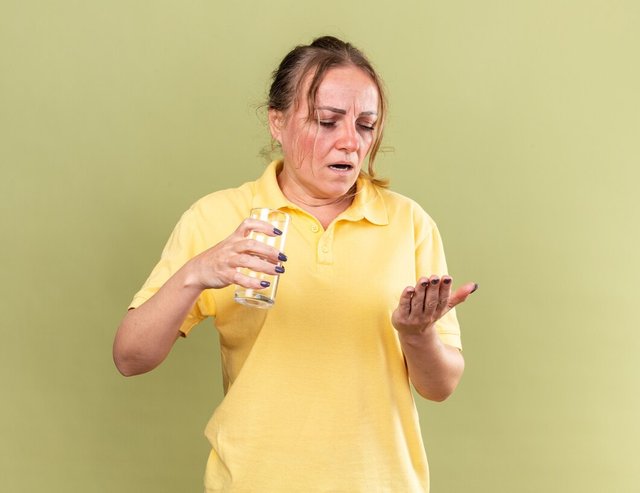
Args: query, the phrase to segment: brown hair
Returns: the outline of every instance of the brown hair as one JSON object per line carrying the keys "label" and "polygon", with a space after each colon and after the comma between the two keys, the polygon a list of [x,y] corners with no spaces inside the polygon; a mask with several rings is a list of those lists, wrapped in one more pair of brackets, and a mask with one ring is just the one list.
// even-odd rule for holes
{"label": "brown hair", "polygon": [[284,57],[279,66],[273,73],[268,102],[269,109],[273,109],[283,112],[298,104],[304,82],[307,75],[311,74],[308,92],[306,96],[309,110],[309,119],[313,119],[317,90],[328,70],[335,67],[354,66],[362,70],[371,77],[378,90],[379,96],[378,117],[375,136],[368,157],[368,172],[361,171],[362,175],[378,185],[387,186],[387,181],[375,177],[374,163],[381,144],[387,108],[387,102],[382,82],[372,65],[363,53],[352,45],[332,36],[324,36],[314,40],[310,45],[298,45]]}

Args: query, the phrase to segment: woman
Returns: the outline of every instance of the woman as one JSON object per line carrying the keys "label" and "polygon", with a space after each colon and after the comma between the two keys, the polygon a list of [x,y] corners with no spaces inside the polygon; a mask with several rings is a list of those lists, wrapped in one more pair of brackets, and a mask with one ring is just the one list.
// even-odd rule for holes
{"label": "woman", "polygon": [[[269,124],[272,137],[281,147],[283,159],[272,163],[257,181],[212,194],[195,203],[180,219],[150,277],[135,298],[116,335],[113,354],[118,369],[127,376],[149,371],[163,361],[180,335],[186,336],[194,324],[211,315],[220,334],[225,395],[205,431],[212,446],[205,477],[206,491],[253,492],[426,492],[429,487],[428,468],[409,381],[424,398],[441,401],[453,392],[464,370],[458,323],[453,309],[478,287],[471,282],[452,292],[438,231],[432,220],[416,203],[386,189],[375,175],[373,164],[382,137],[386,103],[379,77],[361,52],[336,38],[324,37],[290,51],[275,72],[269,96]],[[259,281],[238,273],[241,266],[272,275],[283,261],[287,271],[281,275],[277,304],[267,311],[233,303],[235,285],[260,289]],[[292,215],[285,253],[248,239],[250,231],[278,234],[267,222],[245,219],[253,206],[280,209]],[[368,156],[368,171],[361,169]]]}

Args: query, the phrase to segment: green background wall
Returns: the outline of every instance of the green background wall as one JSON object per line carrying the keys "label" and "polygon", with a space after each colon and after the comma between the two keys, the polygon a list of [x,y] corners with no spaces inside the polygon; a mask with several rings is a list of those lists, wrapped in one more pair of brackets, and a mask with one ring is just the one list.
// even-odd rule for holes
{"label": "green background wall", "polygon": [[155,372],[128,380],[118,375],[111,361],[111,339],[130,299],[145,278],[179,215],[200,195],[258,177],[264,164],[258,153],[268,142],[264,114],[257,110],[264,99],[270,73],[286,50],[326,32],[348,38],[368,52],[386,80],[392,102],[386,144],[393,147],[379,164],[395,189],[416,199],[437,219],[445,240],[452,274],[458,281],[477,280],[482,288],[460,311],[468,370],[456,394],[443,404],[419,402],[435,492],[640,492],[640,427],[638,289],[640,122],[640,4],[632,0],[487,1],[309,2],[278,0],[272,2],[0,0],[0,219],[1,223],[0,490],[10,492],[200,492],[208,446],[201,432],[221,396],[217,337],[210,322],[203,323]]}

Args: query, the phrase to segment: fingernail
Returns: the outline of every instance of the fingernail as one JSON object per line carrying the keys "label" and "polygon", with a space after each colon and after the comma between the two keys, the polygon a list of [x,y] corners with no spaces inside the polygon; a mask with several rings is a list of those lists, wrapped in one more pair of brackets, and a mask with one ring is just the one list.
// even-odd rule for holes
{"label": "fingernail", "polygon": [[451,278],[445,278],[443,281],[443,283],[447,285],[451,283]]}
{"label": "fingernail", "polygon": [[427,282],[422,282],[421,285],[423,287],[427,287],[429,283]]}
{"label": "fingernail", "polygon": [[266,288],[270,286],[270,282],[266,281],[261,281],[260,284],[263,288]]}
{"label": "fingernail", "polygon": [[471,292],[472,293],[476,291],[479,287],[479,286],[476,282],[473,289]]}
{"label": "fingernail", "polygon": [[287,261],[288,259],[286,255],[282,253],[279,253],[278,258],[281,261]]}
{"label": "fingernail", "polygon": [[282,235],[283,233],[282,231],[277,228],[274,228],[273,230],[274,234],[278,235]]}
{"label": "fingernail", "polygon": [[436,285],[438,284],[440,280],[437,277],[435,280],[434,278],[431,282],[432,285]]}
{"label": "fingernail", "polygon": [[284,267],[280,266],[276,266],[274,271],[280,274],[285,272],[285,271]]}

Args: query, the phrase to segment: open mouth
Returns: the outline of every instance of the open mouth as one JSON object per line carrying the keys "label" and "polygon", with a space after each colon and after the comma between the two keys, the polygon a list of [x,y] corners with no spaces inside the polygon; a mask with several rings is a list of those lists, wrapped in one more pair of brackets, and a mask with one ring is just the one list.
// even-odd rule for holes
{"label": "open mouth", "polygon": [[339,163],[335,164],[331,164],[329,167],[336,170],[345,171],[351,170],[353,167],[351,164]]}

